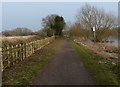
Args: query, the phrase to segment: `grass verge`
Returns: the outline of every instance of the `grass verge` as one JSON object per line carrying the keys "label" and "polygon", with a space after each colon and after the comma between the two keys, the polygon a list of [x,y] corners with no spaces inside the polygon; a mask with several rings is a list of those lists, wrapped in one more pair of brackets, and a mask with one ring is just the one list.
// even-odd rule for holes
{"label": "grass verge", "polygon": [[73,41],[74,40],[70,40],[70,42],[74,48],[75,48],[84,64],[87,69],[93,78],[93,79],[97,85],[117,85],[119,84],[118,80],[118,76],[112,72],[111,68],[109,68],[113,65],[100,64],[99,61],[105,61],[105,59],[100,56],[96,55],[89,50]]}
{"label": "grass verge", "polygon": [[52,43],[50,44],[46,47],[45,47],[41,50],[36,51],[31,57],[24,60],[10,68],[5,70],[4,72],[3,70],[3,78],[2,76],[3,80],[3,86],[6,85],[26,85],[32,82],[32,79],[38,75],[42,70],[44,67],[49,61],[52,57],[54,55],[55,51],[60,43],[62,39],[57,39]]}

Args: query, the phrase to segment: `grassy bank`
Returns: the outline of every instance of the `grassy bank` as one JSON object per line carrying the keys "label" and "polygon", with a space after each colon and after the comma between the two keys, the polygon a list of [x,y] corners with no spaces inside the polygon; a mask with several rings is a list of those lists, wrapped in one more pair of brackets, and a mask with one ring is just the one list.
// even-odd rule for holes
{"label": "grassy bank", "polygon": [[49,62],[50,58],[54,55],[55,51],[60,43],[62,39],[58,39],[56,40],[52,43],[46,47],[41,50],[39,50],[32,55],[32,56],[17,64],[10,68],[5,70],[3,73],[3,85],[26,85],[30,83],[34,78],[35,77],[41,72],[45,65]]}
{"label": "grassy bank", "polygon": [[97,55],[92,53],[91,51],[86,48],[85,48],[82,46],[71,40],[72,41],[70,41],[72,45],[76,50],[80,56],[80,57],[84,64],[87,69],[90,73],[97,85],[118,85],[118,77],[116,74],[115,75],[111,69],[112,65],[106,64],[100,64],[99,61],[105,61],[105,59]]}

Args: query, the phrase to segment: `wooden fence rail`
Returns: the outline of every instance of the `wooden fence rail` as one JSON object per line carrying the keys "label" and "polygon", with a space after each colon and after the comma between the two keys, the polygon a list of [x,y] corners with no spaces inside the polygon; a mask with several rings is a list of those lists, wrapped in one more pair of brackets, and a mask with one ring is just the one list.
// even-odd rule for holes
{"label": "wooden fence rail", "polygon": [[9,45],[2,47],[2,52],[1,50],[2,54],[3,68],[3,70],[8,67],[11,67],[9,66],[16,64],[14,63],[18,63],[18,62],[23,60],[33,54],[36,50],[40,49],[48,44],[54,40],[56,38],[53,36],[51,37],[40,40],[33,41],[28,43],[19,44],[15,45]]}

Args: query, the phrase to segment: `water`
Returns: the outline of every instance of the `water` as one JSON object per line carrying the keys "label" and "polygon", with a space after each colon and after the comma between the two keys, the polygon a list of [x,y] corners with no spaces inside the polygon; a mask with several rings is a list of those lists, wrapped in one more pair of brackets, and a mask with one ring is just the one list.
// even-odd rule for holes
{"label": "water", "polygon": [[119,44],[120,46],[119,42],[120,44],[120,40],[118,40],[118,37],[112,37],[108,38],[109,41],[113,41],[114,42],[109,42],[107,43],[113,44],[118,46]]}

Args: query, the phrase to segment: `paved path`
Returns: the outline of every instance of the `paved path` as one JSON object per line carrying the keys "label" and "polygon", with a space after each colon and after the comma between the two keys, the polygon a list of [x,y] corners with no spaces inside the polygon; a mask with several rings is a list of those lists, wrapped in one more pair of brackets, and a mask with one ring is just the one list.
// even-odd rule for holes
{"label": "paved path", "polygon": [[67,40],[63,40],[56,52],[52,59],[50,61],[44,69],[42,73],[35,78],[32,84],[33,85],[93,85],[93,83],[91,79],[91,78],[88,73],[84,67],[82,62],[81,62],[80,58],[76,52],[74,48],[73,49]]}

